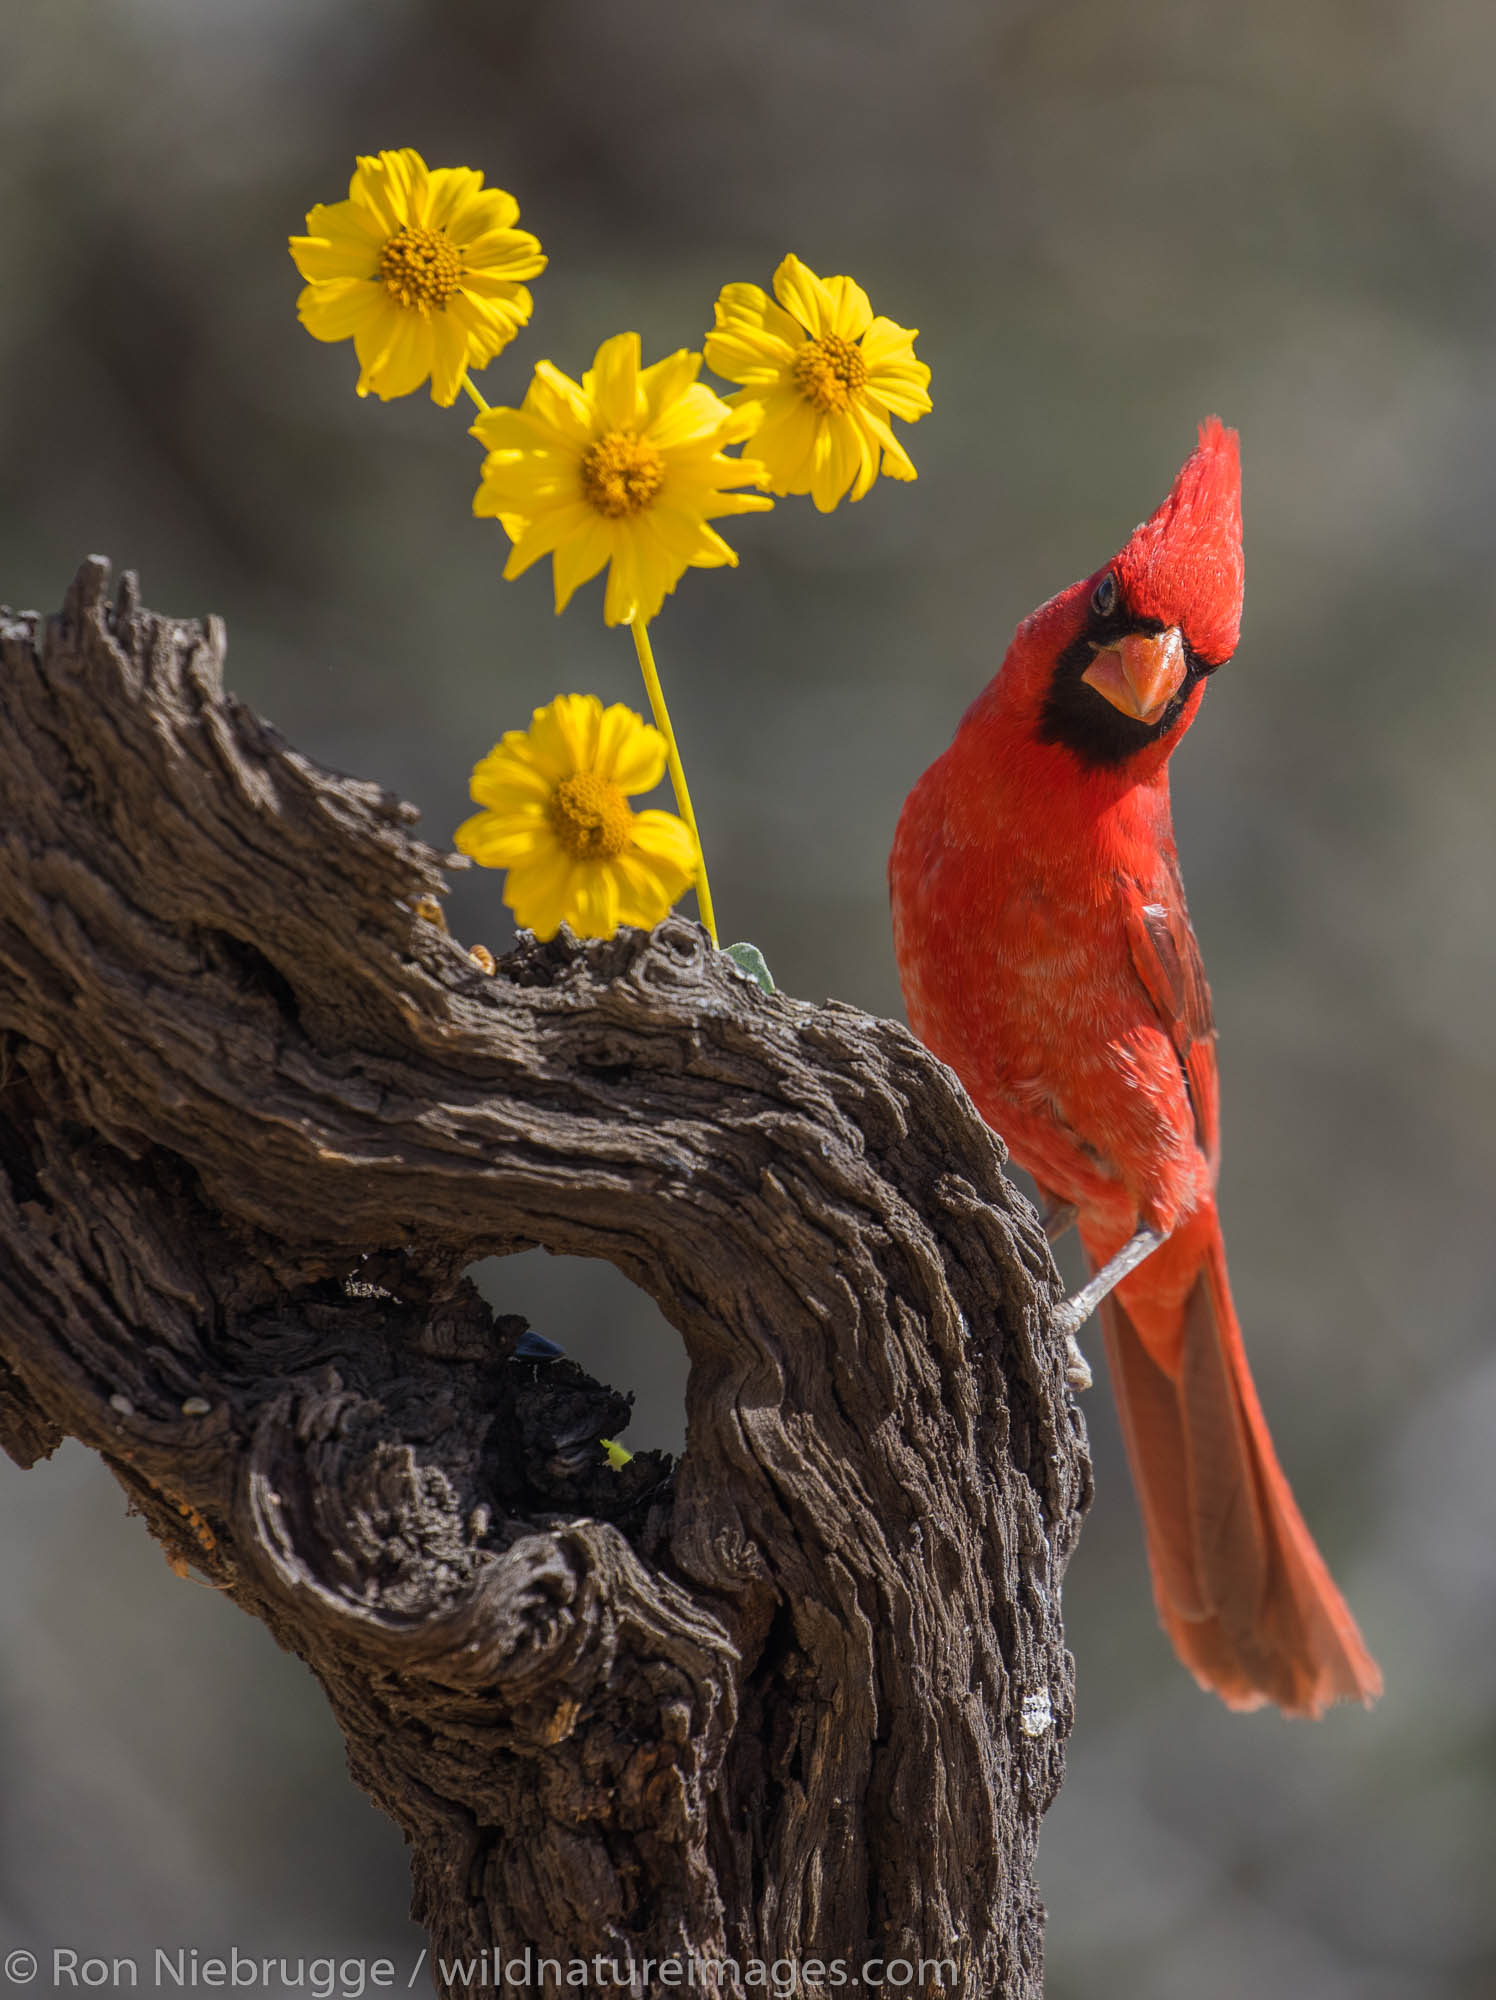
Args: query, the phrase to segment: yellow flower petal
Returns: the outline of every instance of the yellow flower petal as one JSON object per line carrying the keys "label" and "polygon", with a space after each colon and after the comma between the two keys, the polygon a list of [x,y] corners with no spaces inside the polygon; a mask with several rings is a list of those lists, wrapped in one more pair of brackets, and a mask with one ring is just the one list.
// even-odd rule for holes
{"label": "yellow flower petal", "polygon": [[899,480],[912,481],[917,477],[916,470],[886,420],[872,406],[864,406],[859,414],[862,427],[873,442],[880,446],[883,454],[881,468],[883,475]]}
{"label": "yellow flower petal", "polygon": [[598,520],[591,510],[584,507],[579,510],[584,517],[584,524],[554,544],[553,579],[556,614],[562,613],[577,589],[597,575],[609,561],[613,551],[613,538],[606,524]]}
{"label": "yellow flower petal", "polygon": [[401,312],[396,320],[393,335],[376,363],[366,371],[367,387],[383,400],[392,400],[418,388],[431,372],[435,356],[435,335],[430,322],[414,314]]}
{"label": "yellow flower petal", "polygon": [[865,423],[859,422],[852,427],[851,448],[856,452],[858,467],[850,491],[850,499],[854,502],[861,500],[876,481],[880,464],[880,451],[868,431]]}
{"label": "yellow flower petal", "polygon": [[[868,369],[866,393],[896,415],[908,421],[916,421],[932,409],[928,388],[931,372],[928,366],[915,360],[912,347],[915,332],[896,327],[892,321],[878,320],[863,341],[862,350]],[[879,328],[889,329],[887,337],[874,341]]]}
{"label": "yellow flower petal", "polygon": [[572,874],[575,865],[564,851],[557,847],[521,869],[511,871],[505,886],[504,903],[513,910],[518,925],[532,930],[543,940],[551,938],[567,918]]}
{"label": "yellow flower petal", "polygon": [[548,258],[540,251],[538,240],[525,231],[508,231],[482,239],[469,251],[463,278],[463,291],[469,294],[501,296],[520,281],[536,278],[547,266]]}
{"label": "yellow flower petal", "polygon": [[470,427],[469,433],[492,450],[520,454],[553,448],[556,442],[551,425],[530,409],[528,397],[525,407],[495,406],[481,412]]}
{"label": "yellow flower petal", "polygon": [[666,586],[662,583],[652,610],[644,600],[640,579],[636,537],[620,538],[608,570],[604,600],[604,623],[609,626],[631,623],[638,616],[646,622],[663,601]]}
{"label": "yellow flower petal", "polygon": [[623,333],[605,342],[598,350],[592,370],[584,377],[583,388],[595,405],[600,426],[605,430],[635,428],[640,416],[638,387],[640,344],[638,333]]}
{"label": "yellow flower petal", "polygon": [[651,511],[650,520],[653,530],[666,550],[683,565],[700,567],[735,566],[738,560],[736,553],[701,517],[682,510],[662,505]]}
{"label": "yellow flower petal", "polygon": [[665,872],[636,853],[628,852],[618,857],[613,866],[619,886],[619,923],[648,930],[658,923],[690,885],[690,873],[683,878],[676,869]]}
{"label": "yellow flower petal", "polygon": [[307,235],[289,238],[291,254],[302,277],[309,281],[318,282],[351,277],[372,279],[377,275],[379,252],[384,239],[369,211],[349,201],[334,206],[314,208],[307,217]]}
{"label": "yellow flower petal", "polygon": [[520,287],[510,287],[511,297],[487,297],[465,292],[453,297],[441,318],[462,329],[474,366],[484,366],[505,347],[528,318],[533,305],[529,293]]}
{"label": "yellow flower petal", "polygon": [[547,361],[536,364],[534,378],[524,406],[536,419],[554,427],[566,442],[575,441],[579,447],[589,441],[596,421],[591,395],[588,390]]}
{"label": "yellow flower petal", "polygon": [[513,580],[539,560],[553,553],[569,540],[589,532],[597,519],[583,503],[576,501],[568,504],[551,507],[535,516],[511,551],[504,572],[506,580]]}
{"label": "yellow flower petal", "polygon": [[704,387],[697,396],[691,397],[703,361],[700,354],[682,349],[639,373],[638,392],[643,401],[646,426],[655,442],[664,442],[656,433],[656,426],[671,423],[680,407],[703,410],[706,427],[710,431],[719,421],[720,400]]}
{"label": "yellow flower petal", "polygon": [[802,326],[755,285],[732,284],[723,288],[715,307],[716,329],[706,337],[705,354],[707,365],[726,379],[742,383],[774,380],[790,363],[804,336]]}
{"label": "yellow flower petal", "polygon": [[912,347],[920,331],[915,328],[906,328],[883,315],[873,318],[861,340],[861,351],[870,372],[889,367],[906,366],[916,371],[922,379],[928,380],[931,371],[926,365],[917,361]]}
{"label": "yellow flower petal", "polygon": [[590,937],[610,937],[618,928],[620,896],[617,875],[610,866],[582,867],[577,869],[569,886],[570,907],[567,919],[580,935]]}
{"label": "yellow flower petal", "polygon": [[381,288],[376,288],[378,295],[377,307],[364,324],[354,330],[354,347],[362,370],[356,389],[361,396],[369,393],[371,377],[381,369],[388,354],[399,335],[404,317]]}
{"label": "yellow flower petal", "polygon": [[596,696],[573,695],[557,697],[548,707],[535,712],[530,734],[540,763],[560,777],[593,768],[595,748],[600,730],[602,707]]}
{"label": "yellow flower petal", "polygon": [[[474,497],[473,510],[476,516],[495,516],[507,525],[516,519],[520,524],[519,532],[509,529],[516,541],[539,517],[561,510],[574,510],[580,503],[575,465],[552,454],[524,456],[512,453],[493,454],[484,462],[483,481]],[[513,574],[519,574],[527,564],[522,562]],[[579,526],[582,517],[570,515]]]}
{"label": "yellow flower petal", "polygon": [[[604,713],[600,730],[597,769],[598,775],[610,780],[627,796],[653,789],[664,777],[667,761],[667,747],[663,733],[651,726],[643,725],[638,715],[622,704],[613,704]],[[640,822],[636,815],[634,827]]]}
{"label": "yellow flower petal", "polygon": [[752,387],[777,381],[790,360],[791,350],[787,343],[756,339],[736,333],[719,332],[707,335],[705,343],[705,362],[713,372],[728,381]]}
{"label": "yellow flower petal", "polygon": [[652,809],[636,813],[633,823],[631,845],[660,869],[673,871],[681,877],[681,887],[675,891],[678,896],[694,875],[697,863],[696,847],[689,830],[676,815],[663,811]]}
{"label": "yellow flower petal", "polygon": [[717,494],[713,496],[709,512],[714,517],[719,517],[754,512],[763,512],[772,510],[775,501],[767,494],[751,492],[743,493]]}
{"label": "yellow flower petal", "polygon": [[404,224],[424,222],[424,216],[418,212],[417,201],[425,190],[426,169],[419,155],[409,148],[360,157],[350,187],[350,199],[361,202],[372,210],[388,234],[395,234]]}
{"label": "yellow flower petal", "polygon": [[456,401],[472,355],[472,345],[466,328],[451,314],[435,315],[430,324],[432,358],[430,366],[432,400],[440,406],[449,407]]}
{"label": "yellow flower petal", "polygon": [[528,733],[510,731],[500,744],[475,766],[470,783],[470,793],[475,802],[493,811],[507,813],[543,810],[553,788],[554,779],[540,770],[533,760]]}
{"label": "yellow flower petal", "polygon": [[[719,397],[704,385],[690,382],[669,403],[652,413],[647,435],[660,450],[686,451],[695,446],[706,446],[713,452],[730,417]],[[700,357],[690,356],[691,360],[699,367]]]}
{"label": "yellow flower petal", "polygon": [[853,472],[845,446],[846,426],[831,420],[822,423],[817,432],[812,460],[810,493],[818,511],[831,512],[851,483]]}
{"label": "yellow flower petal", "polygon": [[889,413],[913,423],[932,409],[931,399],[921,385],[907,383],[901,379],[881,373],[869,376],[865,398],[866,402],[880,407]]}
{"label": "yellow flower petal", "polygon": [[379,218],[367,205],[355,198],[331,204],[315,204],[307,216],[307,236],[351,243],[362,242],[371,246],[377,254],[389,232]]}
{"label": "yellow flower petal", "polygon": [[784,258],[773,276],[773,290],[781,305],[814,339],[830,329],[834,306],[823,282],[792,253]]}
{"label": "yellow flower petal", "polygon": [[538,815],[531,821],[489,812],[480,812],[462,823],[453,837],[456,848],[486,867],[513,868],[528,863],[547,850],[554,838],[548,823]]}
{"label": "yellow flower petal", "polygon": [[308,332],[321,341],[334,342],[355,336],[382,316],[386,301],[380,288],[357,279],[341,279],[330,283],[306,286],[298,298],[298,316]]}
{"label": "yellow flower petal", "polygon": [[483,261],[477,248],[485,239],[511,235],[520,213],[519,204],[509,192],[497,187],[469,194],[444,216],[443,223],[455,241],[467,249],[470,261]]}
{"label": "yellow flower petal", "polygon": [[[454,223],[466,222],[470,234],[482,233],[474,210],[481,197],[483,175],[469,167],[429,169],[427,173],[428,196],[423,221],[428,227],[445,229],[456,241],[467,241],[466,235],[459,239],[454,232]],[[516,203],[496,190],[512,213],[500,227],[507,226],[519,212]]]}
{"label": "yellow flower petal", "polygon": [[853,341],[860,339],[870,325],[873,316],[870,303],[864,290],[849,277],[839,276],[822,281],[829,303],[827,331]]}
{"label": "yellow flower petal", "polygon": [[769,469],[771,491],[781,494],[808,493],[820,419],[811,406],[796,393],[791,392],[775,400],[753,440],[753,450]]}

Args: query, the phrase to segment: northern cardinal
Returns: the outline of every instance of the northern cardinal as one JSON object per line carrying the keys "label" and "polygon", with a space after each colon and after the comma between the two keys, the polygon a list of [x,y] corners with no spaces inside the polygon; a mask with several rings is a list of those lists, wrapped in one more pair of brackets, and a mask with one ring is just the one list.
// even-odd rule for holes
{"label": "northern cardinal", "polygon": [[911,1027],[958,1074],[980,1112],[1037,1182],[1050,1225],[1074,1218],[1096,1278],[1061,1325],[1074,1326],[1113,1282],[1099,1309],[1141,1508],[1159,1616],[1182,1662],[1233,1709],[1276,1703],[1286,1714],[1316,1716],[1337,1699],[1374,1700],[1382,1678],[1300,1515],[1272,1447],[1233,1309],[1217,1207],[1218,1084],[1210,997],[1181,882],[1170,815],[1167,760],[1196,716],[1208,677],[1233,655],[1241,622],[1242,570],[1238,437],[1211,417],[1164,502],[1102,569],[1053,598],[1020,624],[997,675],[966,712],[951,746],[914,786],[900,818],[889,866],[895,946]]}

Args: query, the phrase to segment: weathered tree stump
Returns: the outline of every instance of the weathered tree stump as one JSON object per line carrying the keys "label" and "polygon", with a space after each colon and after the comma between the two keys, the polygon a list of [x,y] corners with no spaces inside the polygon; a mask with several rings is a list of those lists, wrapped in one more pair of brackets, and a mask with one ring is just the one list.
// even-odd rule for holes
{"label": "weathered tree stump", "polygon": [[[428,914],[455,862],[412,839],[413,808],[301,757],[221,686],[222,628],[155,617],[90,559],[55,619],[0,613],[0,1440],[24,1467],[71,1434],[101,1454],[177,1564],[192,1563],[311,1666],[346,1732],[353,1775],[405,1830],[435,1965],[485,1953],[501,1987],[525,1951],[562,1961],[672,1959],[911,1961],[902,1990],[1025,1998],[1041,1993],[1041,1913],[1031,1874],[1040,1816],[1058,1787],[1073,1698],[1058,1587],[1090,1489],[1085,1443],[1047,1317],[1055,1276],[1035,1215],[1002,1178],[1003,1153],[949,1073],[896,1024],[759,991],[686,920],[596,943],[523,941],[491,977]],[[476,1260],[532,1246],[608,1259],[656,1300],[689,1351],[688,1446],[680,1463],[644,1454],[615,1474],[596,1441],[625,1422],[626,1401],[566,1363],[516,1357],[522,1320],[493,1315],[463,1273]]]}

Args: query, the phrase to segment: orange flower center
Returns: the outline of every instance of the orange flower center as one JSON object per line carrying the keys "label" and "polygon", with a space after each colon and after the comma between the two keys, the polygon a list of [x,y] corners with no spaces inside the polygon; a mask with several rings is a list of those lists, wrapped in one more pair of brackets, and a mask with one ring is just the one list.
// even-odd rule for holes
{"label": "orange flower center", "polygon": [[388,294],[398,306],[419,310],[423,315],[445,308],[462,283],[464,254],[443,230],[407,224],[386,241],[379,255],[379,275]]}
{"label": "orange flower center", "polygon": [[855,394],[867,381],[867,366],[860,349],[844,336],[828,333],[801,345],[794,357],[792,375],[799,393],[821,413],[839,413],[847,410]]}
{"label": "orange flower center", "polygon": [[580,471],[583,498],[606,519],[618,520],[639,513],[656,499],[665,483],[665,463],[656,446],[630,431],[621,430],[609,432],[583,452]]}
{"label": "orange flower center", "polygon": [[576,860],[608,860],[620,855],[630,843],[633,814],[620,787],[591,772],[579,772],[559,782],[548,803],[548,819],[562,848]]}

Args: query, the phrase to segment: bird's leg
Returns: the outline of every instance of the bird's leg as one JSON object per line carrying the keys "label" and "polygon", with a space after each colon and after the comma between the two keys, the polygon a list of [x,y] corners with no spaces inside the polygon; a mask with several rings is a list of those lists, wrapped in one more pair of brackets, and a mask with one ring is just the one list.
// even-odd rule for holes
{"label": "bird's leg", "polygon": [[1055,1325],[1067,1338],[1067,1349],[1073,1346],[1075,1333],[1119,1282],[1140,1265],[1165,1239],[1159,1231],[1143,1227],[1083,1286],[1056,1310]]}
{"label": "bird's leg", "polygon": [[[1066,1201],[1049,1189],[1036,1182],[1036,1190],[1040,1199],[1040,1221],[1048,1243],[1053,1244],[1076,1222],[1079,1212],[1077,1204]],[[1077,1392],[1089,1389],[1093,1382],[1092,1371],[1074,1335],[1072,1331],[1066,1335],[1066,1380],[1069,1387]]]}

